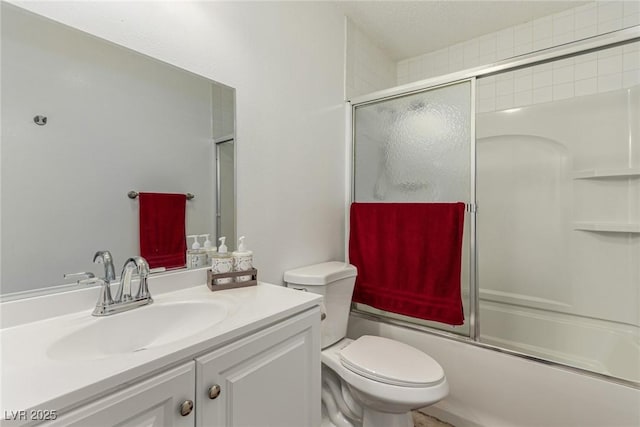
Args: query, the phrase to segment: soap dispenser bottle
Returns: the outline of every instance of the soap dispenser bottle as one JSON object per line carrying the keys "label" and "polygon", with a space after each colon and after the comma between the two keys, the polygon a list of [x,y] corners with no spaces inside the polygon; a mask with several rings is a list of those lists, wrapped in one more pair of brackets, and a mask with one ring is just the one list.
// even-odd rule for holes
{"label": "soap dispenser bottle", "polygon": [[[245,271],[249,270],[253,268],[252,251],[245,248],[244,242],[245,236],[240,236],[238,242],[238,246],[236,251],[232,252],[233,262],[233,267],[234,271]],[[251,280],[252,276],[250,275],[244,275],[236,277],[236,282],[245,282]]]}
{"label": "soap dispenser bottle", "polygon": [[200,237],[205,237],[205,241],[203,245],[203,248],[207,255],[207,260],[206,264],[207,266],[211,266],[212,265],[212,261],[217,251],[216,247],[212,246],[212,242],[209,240],[210,234],[202,234],[204,235],[200,235]]}
{"label": "soap dispenser bottle", "polygon": [[[233,271],[233,262],[231,254],[228,253],[227,248],[225,244],[226,237],[220,237],[219,239],[221,243],[218,248],[217,253],[213,254],[212,262],[211,266],[211,270],[213,274],[227,273]],[[215,279],[213,283],[215,285],[219,285],[231,283],[233,282],[233,278],[229,277],[230,278],[223,278]]]}
{"label": "soap dispenser bottle", "polygon": [[207,253],[202,249],[198,240],[198,235],[189,235],[186,237],[195,239],[190,249],[188,249],[186,253],[187,263],[187,268],[197,268],[206,266],[207,258]]}

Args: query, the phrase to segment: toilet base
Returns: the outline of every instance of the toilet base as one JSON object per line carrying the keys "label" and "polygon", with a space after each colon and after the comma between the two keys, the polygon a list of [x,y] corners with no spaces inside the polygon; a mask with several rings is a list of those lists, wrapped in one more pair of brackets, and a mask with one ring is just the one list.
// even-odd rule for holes
{"label": "toilet base", "polygon": [[323,401],[322,408],[322,419],[320,427],[341,427],[345,426],[362,427],[414,427],[413,418],[411,412],[404,414],[388,414],[375,411],[369,411],[369,413],[364,415],[362,424],[355,420],[347,420],[346,418],[340,417],[336,424],[333,424]]}
{"label": "toilet base", "polygon": [[364,409],[362,427],[414,427],[414,425],[411,412],[407,412],[402,414],[379,412],[369,408]]}

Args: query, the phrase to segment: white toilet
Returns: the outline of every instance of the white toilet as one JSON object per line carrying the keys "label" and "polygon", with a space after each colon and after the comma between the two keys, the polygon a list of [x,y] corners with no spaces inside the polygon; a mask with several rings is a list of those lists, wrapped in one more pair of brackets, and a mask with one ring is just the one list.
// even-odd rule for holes
{"label": "white toilet", "polygon": [[320,294],[324,296],[323,319],[321,324],[322,366],[322,401],[324,408],[332,423],[338,427],[413,427],[410,411],[438,402],[448,394],[449,388],[443,369],[434,359],[413,347],[390,339],[374,336],[363,336],[355,340],[345,339],[352,294],[357,273],[355,266],[340,262],[327,262],[284,272],[284,279],[288,287]]}

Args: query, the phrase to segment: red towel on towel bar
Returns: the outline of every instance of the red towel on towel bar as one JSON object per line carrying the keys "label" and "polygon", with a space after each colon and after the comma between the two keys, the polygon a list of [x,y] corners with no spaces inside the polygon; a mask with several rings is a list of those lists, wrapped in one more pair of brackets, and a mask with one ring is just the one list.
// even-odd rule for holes
{"label": "red towel on towel bar", "polygon": [[182,267],[186,265],[186,243],[185,228],[186,194],[139,193],[139,211],[140,253],[142,257],[146,259],[149,264],[150,268],[163,267],[169,268],[176,267]]}
{"label": "red towel on towel bar", "polygon": [[350,263],[357,267],[358,273],[353,297],[353,301],[398,314],[455,325],[463,325],[464,317],[461,296],[461,261],[465,203],[352,203],[350,214],[350,228],[349,253]]}

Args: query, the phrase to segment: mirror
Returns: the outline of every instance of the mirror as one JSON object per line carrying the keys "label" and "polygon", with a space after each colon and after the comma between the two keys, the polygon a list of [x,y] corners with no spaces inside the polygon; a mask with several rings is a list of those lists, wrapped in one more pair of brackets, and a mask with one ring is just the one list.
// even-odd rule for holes
{"label": "mirror", "polygon": [[2,221],[0,293],[4,295],[45,287],[50,291],[74,280],[62,278],[65,273],[89,271],[99,277],[104,275],[103,267],[92,263],[94,253],[99,250],[111,250],[117,274],[125,259],[139,253],[139,200],[127,197],[128,192],[191,193],[196,197],[186,202],[186,234],[211,234],[211,240],[225,232],[230,251],[236,242],[234,176],[235,89],[229,87],[78,31],[3,2],[1,6],[2,75],[1,216]]}

